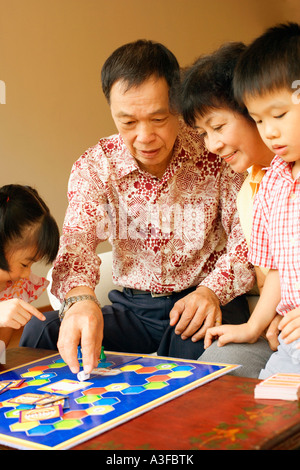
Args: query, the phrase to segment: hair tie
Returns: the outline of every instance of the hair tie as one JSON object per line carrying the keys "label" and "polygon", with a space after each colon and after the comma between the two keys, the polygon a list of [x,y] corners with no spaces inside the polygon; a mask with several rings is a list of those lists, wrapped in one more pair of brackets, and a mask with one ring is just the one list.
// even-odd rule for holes
{"label": "hair tie", "polygon": [[9,197],[8,195],[6,202],[8,203],[10,198]]}

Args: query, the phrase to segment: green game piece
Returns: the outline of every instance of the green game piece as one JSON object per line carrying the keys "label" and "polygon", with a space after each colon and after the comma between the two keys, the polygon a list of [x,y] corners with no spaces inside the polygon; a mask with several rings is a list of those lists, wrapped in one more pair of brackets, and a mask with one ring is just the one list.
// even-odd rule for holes
{"label": "green game piece", "polygon": [[102,345],[100,357],[100,361],[106,361],[106,356],[104,352],[104,348]]}

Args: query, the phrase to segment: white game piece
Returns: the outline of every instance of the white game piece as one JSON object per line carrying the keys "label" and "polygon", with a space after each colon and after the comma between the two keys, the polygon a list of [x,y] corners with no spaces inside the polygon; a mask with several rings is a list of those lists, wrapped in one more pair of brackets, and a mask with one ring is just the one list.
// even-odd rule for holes
{"label": "white game piece", "polygon": [[90,378],[90,374],[86,373],[82,370],[83,371],[80,371],[77,375],[78,380],[82,382],[82,381],[87,380]]}

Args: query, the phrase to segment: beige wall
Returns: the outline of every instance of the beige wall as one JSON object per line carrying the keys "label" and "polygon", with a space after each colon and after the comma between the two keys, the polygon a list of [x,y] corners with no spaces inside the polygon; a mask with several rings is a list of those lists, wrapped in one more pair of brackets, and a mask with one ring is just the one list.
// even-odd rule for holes
{"label": "beige wall", "polygon": [[[299,0],[91,0],[0,0],[0,80],[5,83],[6,103],[0,105],[0,150],[1,162],[0,185],[11,183],[31,184],[35,186],[48,203],[61,229],[67,203],[66,194],[67,184],[72,163],[101,137],[115,132],[108,107],[102,95],[100,84],[100,72],[102,63],[114,49],[124,43],[140,38],[152,39],[162,42],[174,52],[182,66],[189,65],[199,54],[211,51],[225,41],[238,40],[248,42],[270,25],[288,20],[300,20]],[[45,272],[45,266],[39,266],[38,273]],[[40,301],[40,305],[48,303],[44,296]]]}

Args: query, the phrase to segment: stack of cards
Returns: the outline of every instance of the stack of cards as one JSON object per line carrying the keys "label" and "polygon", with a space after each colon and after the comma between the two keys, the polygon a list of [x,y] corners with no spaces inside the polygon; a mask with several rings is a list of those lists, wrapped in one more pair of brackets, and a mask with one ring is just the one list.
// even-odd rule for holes
{"label": "stack of cards", "polygon": [[[25,393],[12,398],[8,398],[7,402],[15,405],[19,407],[19,422],[21,423],[33,421],[43,421],[63,416],[64,410],[69,408],[68,396],[64,396],[48,393],[44,394],[34,393]],[[4,391],[20,388],[25,379],[20,380],[0,381],[0,394],[6,392]]]}
{"label": "stack of cards", "polygon": [[300,400],[300,374],[278,373],[264,380],[257,385],[256,384],[254,395],[255,398],[279,399],[288,400]]}
{"label": "stack of cards", "polygon": [[16,388],[20,387],[25,380],[26,379],[20,379],[18,380],[12,380],[0,381],[0,394],[7,390]]}

